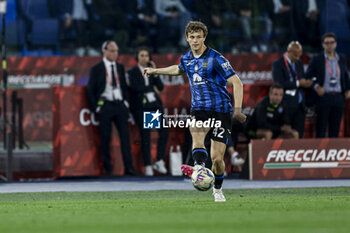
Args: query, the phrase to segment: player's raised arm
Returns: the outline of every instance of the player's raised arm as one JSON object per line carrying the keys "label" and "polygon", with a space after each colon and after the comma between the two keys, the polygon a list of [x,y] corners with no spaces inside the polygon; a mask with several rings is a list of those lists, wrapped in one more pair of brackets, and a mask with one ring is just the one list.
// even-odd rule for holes
{"label": "player's raised arm", "polygon": [[184,73],[178,66],[179,65],[173,65],[168,67],[162,68],[145,68],[143,72],[144,74],[151,75],[162,75],[160,74],[167,75],[180,75]]}
{"label": "player's raised arm", "polygon": [[243,85],[240,79],[237,75],[234,75],[226,81],[233,85],[234,106],[234,116],[238,121],[242,123],[246,120],[246,116],[242,113],[241,112],[242,105],[243,99]]}

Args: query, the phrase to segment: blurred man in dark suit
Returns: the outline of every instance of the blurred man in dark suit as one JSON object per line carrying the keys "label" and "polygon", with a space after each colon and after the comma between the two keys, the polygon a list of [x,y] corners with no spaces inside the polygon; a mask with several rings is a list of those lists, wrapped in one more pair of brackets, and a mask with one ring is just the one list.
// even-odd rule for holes
{"label": "blurred man in dark suit", "polygon": [[305,111],[305,100],[303,90],[303,88],[309,88],[312,84],[312,80],[305,79],[304,75],[304,71],[303,64],[300,58],[302,54],[302,47],[299,42],[295,41],[291,41],[288,46],[285,54],[281,57],[272,63],[272,72],[274,83],[280,84],[284,89],[284,99],[285,103],[288,108],[287,110],[291,124],[292,128],[298,131],[300,139],[303,137],[306,112]]}
{"label": "blurred man in dark suit", "polygon": [[296,32],[296,36],[301,43],[306,46],[311,46],[317,48],[320,41],[320,24],[319,26],[320,20],[320,9],[323,0],[302,0],[304,1],[296,0],[292,0],[293,12],[293,19],[295,27]]}
{"label": "blurred man in dark suit", "polygon": [[119,48],[114,41],[105,41],[102,46],[103,60],[91,68],[87,88],[88,98],[93,111],[97,113],[100,124],[99,125],[101,144],[101,152],[104,164],[105,171],[107,175],[112,175],[113,167],[110,160],[110,146],[112,127],[112,121],[118,129],[119,136],[121,143],[121,147],[125,170],[125,174],[130,175],[136,175],[132,166],[132,159],[130,145],[128,122],[129,111],[128,109],[129,105],[127,99],[128,94],[125,76],[124,66],[116,62],[118,55]]}

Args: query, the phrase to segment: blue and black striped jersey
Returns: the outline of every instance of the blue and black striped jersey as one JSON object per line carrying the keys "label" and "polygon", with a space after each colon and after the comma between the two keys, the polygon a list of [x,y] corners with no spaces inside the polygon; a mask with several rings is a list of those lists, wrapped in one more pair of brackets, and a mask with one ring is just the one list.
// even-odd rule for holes
{"label": "blue and black striped jersey", "polygon": [[227,79],[235,75],[235,72],[227,59],[218,52],[208,47],[199,58],[194,58],[192,51],[190,51],[183,55],[180,62],[179,67],[182,71],[186,72],[189,79],[192,97],[191,106],[191,110],[210,110],[218,112],[232,112],[232,106],[231,99],[226,87]]}

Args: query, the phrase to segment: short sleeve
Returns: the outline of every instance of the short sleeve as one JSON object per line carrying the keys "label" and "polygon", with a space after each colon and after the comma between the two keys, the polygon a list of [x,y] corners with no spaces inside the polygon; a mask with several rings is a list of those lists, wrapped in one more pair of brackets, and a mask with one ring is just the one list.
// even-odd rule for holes
{"label": "short sleeve", "polygon": [[180,60],[180,64],[178,65],[179,69],[183,71],[184,72],[186,72],[183,60],[183,55]]}
{"label": "short sleeve", "polygon": [[218,54],[214,59],[214,68],[220,75],[226,79],[227,79],[235,75],[235,72],[230,63],[225,57],[220,54]]}

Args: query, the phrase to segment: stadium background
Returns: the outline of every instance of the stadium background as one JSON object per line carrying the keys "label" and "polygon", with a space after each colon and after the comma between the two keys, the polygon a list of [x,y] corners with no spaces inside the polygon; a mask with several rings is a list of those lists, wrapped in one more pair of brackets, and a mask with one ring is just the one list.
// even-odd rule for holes
{"label": "stadium background", "polygon": [[[13,91],[18,92],[18,97],[24,99],[24,139],[28,144],[44,142],[54,165],[42,175],[55,177],[68,175],[100,175],[100,162],[98,156],[98,140],[96,136],[96,127],[91,124],[83,127],[81,120],[81,110],[89,108],[85,96],[85,86],[87,82],[89,69],[100,60],[99,52],[100,42],[106,39],[116,39],[121,48],[121,53],[118,61],[126,66],[126,71],[136,64],[133,53],[136,48],[131,36],[130,43],[125,43],[117,36],[111,35],[96,39],[91,45],[91,50],[98,53],[93,56],[77,56],[74,35],[70,38],[63,37],[58,27],[43,27],[41,31],[35,30],[34,24],[44,25],[47,21],[56,22],[52,25],[61,25],[60,19],[52,14],[52,4],[56,1],[36,0],[8,0],[6,17],[7,69],[9,74],[8,81],[8,106],[11,106],[10,98]],[[289,38],[282,39],[286,36],[277,29],[271,31],[266,52],[247,50],[240,41],[244,41],[243,29],[239,27],[232,28],[232,33],[227,33],[226,29],[215,30],[209,27],[209,32],[213,32],[215,39],[208,37],[208,44],[224,53],[238,73],[244,84],[244,112],[249,113],[258,101],[267,94],[268,87],[272,84],[271,69],[271,63],[285,51],[285,45],[289,42]],[[317,52],[321,51],[320,40],[321,33],[328,31],[336,32],[338,39],[338,51],[345,53],[348,57],[350,32],[349,27],[349,1],[338,0],[334,1],[316,1],[319,12],[316,22],[318,28],[312,36],[313,40],[305,40],[294,34],[290,34],[290,39],[300,39],[304,48],[304,54],[302,58],[306,68],[310,58]],[[170,114],[183,111],[189,113],[190,95],[187,77],[175,77],[161,76],[166,89],[160,94],[165,107]],[[178,63],[182,52],[189,49],[176,43],[169,43],[159,47],[157,53],[153,54],[153,59],[159,68]],[[140,152],[140,137],[136,134],[132,134],[131,139],[133,156],[138,170],[142,172],[142,164]],[[313,138],[315,134],[314,125],[315,118],[313,109],[309,108],[305,128],[304,138]],[[120,162],[119,141],[114,131],[113,148],[116,167],[114,173],[118,175],[122,175],[123,168]],[[171,146],[183,145],[184,139],[184,131],[176,130],[171,132],[168,142],[167,153]],[[350,132],[349,104],[347,102],[341,129],[340,137],[349,136]],[[195,20],[198,15],[195,5],[196,1],[181,1]],[[296,14],[298,1],[281,1],[291,7],[291,16]],[[285,25],[284,29],[292,31],[300,26],[291,18],[292,23]],[[246,145],[239,145],[238,149],[244,158],[247,153]],[[250,7],[257,8],[260,1],[251,0]],[[73,139],[81,135],[87,136],[80,140],[81,144],[77,144]],[[223,11],[223,15],[236,14],[228,8]],[[117,0],[117,5],[121,8],[125,7],[125,1]],[[223,1],[234,7],[239,1]],[[91,115],[87,112],[83,116],[85,120],[90,121]],[[130,130],[137,130],[130,117]],[[232,172],[231,167],[227,161],[227,172]],[[155,157],[155,146],[153,142],[152,153]],[[104,12],[96,7],[96,14]],[[99,5],[97,1],[92,1],[92,6]],[[10,120],[12,115],[8,111],[7,115]],[[27,176],[19,173],[19,177],[23,178]],[[274,22],[272,17],[264,15]],[[125,11],[126,18],[129,12]],[[100,22],[95,18],[95,23]],[[152,137],[154,143],[156,138]]]}

